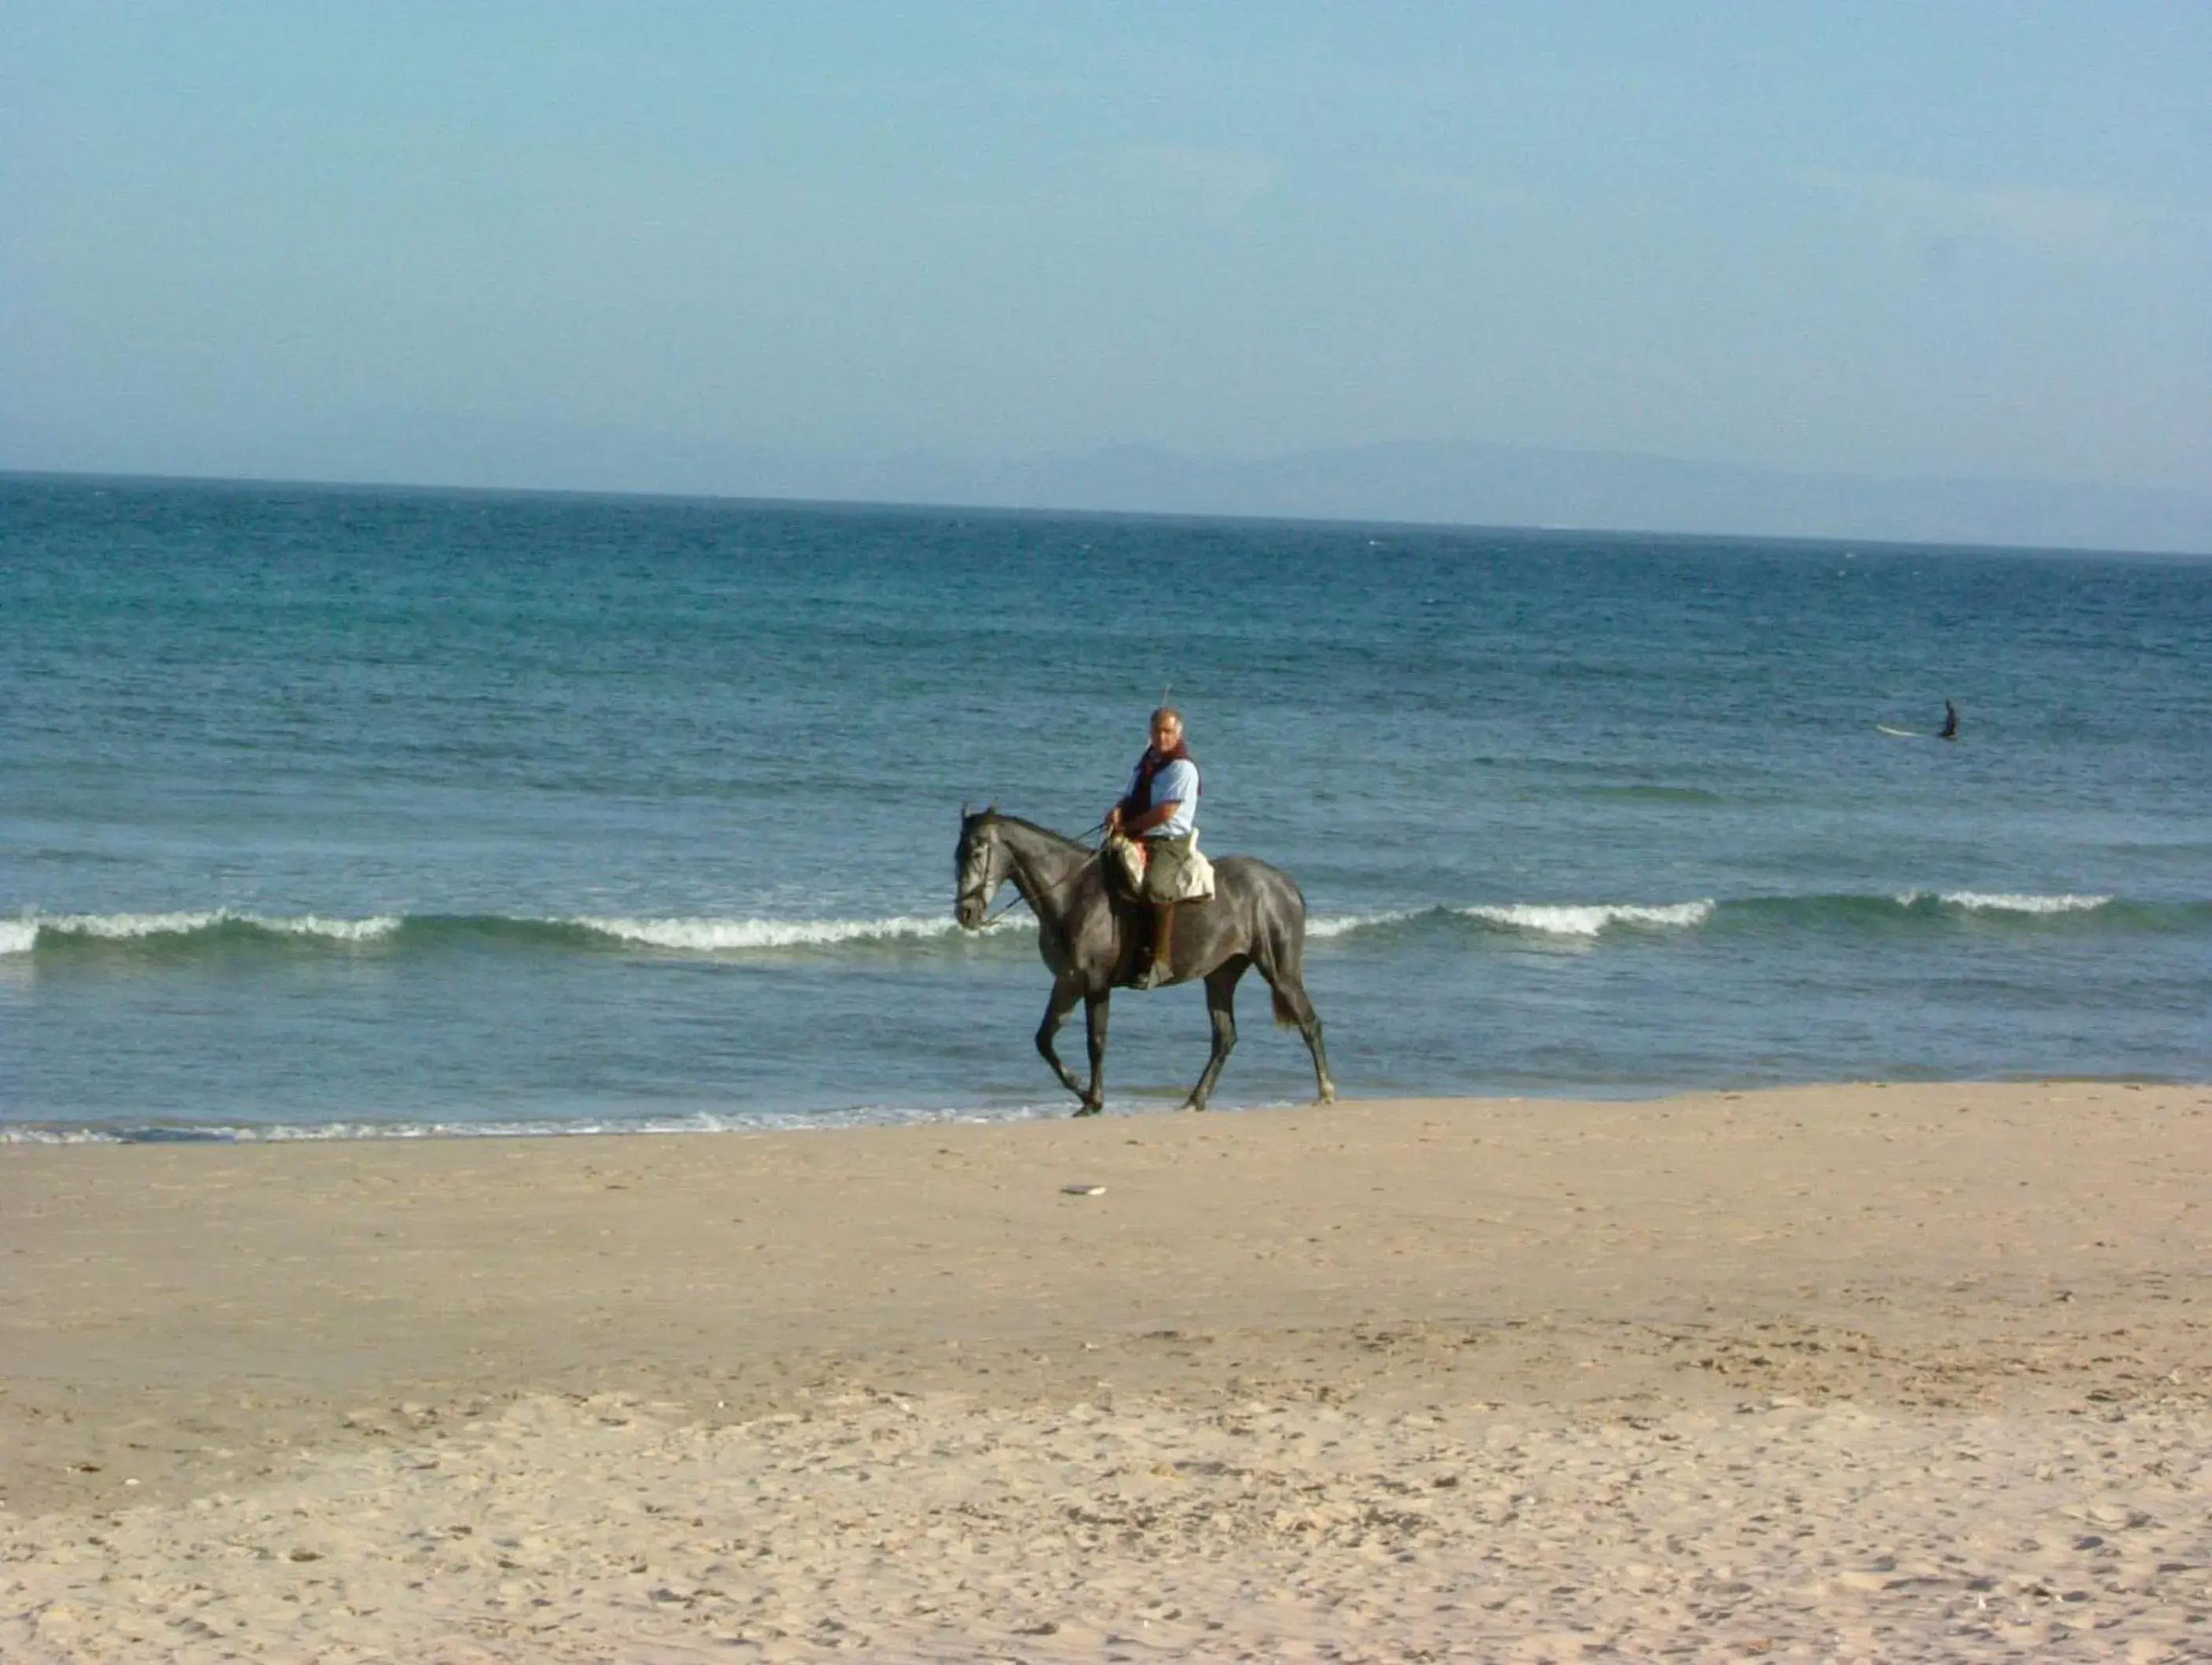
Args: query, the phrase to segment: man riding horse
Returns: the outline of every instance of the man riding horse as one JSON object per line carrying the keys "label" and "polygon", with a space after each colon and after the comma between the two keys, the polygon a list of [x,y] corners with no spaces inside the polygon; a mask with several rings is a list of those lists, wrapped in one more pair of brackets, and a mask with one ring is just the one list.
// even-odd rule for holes
{"label": "man riding horse", "polygon": [[1131,982],[1133,987],[1146,990],[1170,980],[1174,921],[1182,874],[1194,848],[1198,800],[1201,787],[1199,769],[1184,743],[1182,714],[1164,705],[1152,713],[1150,721],[1151,743],[1136,764],[1128,789],[1105,816],[1108,833],[1140,841],[1146,857],[1138,899],[1152,907],[1154,918],[1147,963]]}
{"label": "man riding horse", "polygon": [[[1036,1033],[1036,1047],[1060,1081],[1081,1101],[1078,1115],[1097,1115],[1103,1108],[1103,1067],[1112,991],[1123,985],[1136,952],[1128,905],[1109,894],[1109,861],[1082,842],[993,808],[963,814],[955,858],[955,917],[963,930],[981,930],[989,922],[991,901],[1001,886],[1012,883],[1037,920],[1037,949],[1054,981],[1045,1015]],[[1214,897],[1182,921],[1176,955],[1181,977],[1203,982],[1212,1039],[1208,1062],[1185,1103],[1192,1109],[1204,1109],[1237,1038],[1234,993],[1246,969],[1256,969],[1269,986],[1276,1021],[1297,1028],[1310,1054],[1320,1100],[1334,1100],[1320,1020],[1303,985],[1305,902],[1291,877],[1255,857],[1230,854],[1213,862]],[[1078,1079],[1058,1054],[1054,1038],[1078,1003],[1084,1006],[1090,1070],[1087,1084]]]}

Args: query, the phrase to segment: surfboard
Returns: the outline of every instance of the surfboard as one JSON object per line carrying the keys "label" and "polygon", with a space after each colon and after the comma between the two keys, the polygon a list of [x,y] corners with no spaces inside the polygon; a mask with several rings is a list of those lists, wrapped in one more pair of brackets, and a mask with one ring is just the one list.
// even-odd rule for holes
{"label": "surfboard", "polygon": [[1927,738],[1922,732],[1905,730],[1878,722],[1875,726],[1879,732],[1898,738]]}

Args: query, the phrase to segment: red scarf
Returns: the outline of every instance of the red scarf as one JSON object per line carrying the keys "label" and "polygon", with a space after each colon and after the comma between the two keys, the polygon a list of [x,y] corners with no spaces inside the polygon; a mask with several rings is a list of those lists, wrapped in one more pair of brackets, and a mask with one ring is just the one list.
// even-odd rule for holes
{"label": "red scarf", "polygon": [[1131,817],[1152,808],[1151,787],[1158,774],[1171,762],[1188,761],[1196,766],[1185,744],[1179,739],[1175,746],[1164,753],[1149,745],[1139,763],[1132,787],[1121,803],[1122,814]]}

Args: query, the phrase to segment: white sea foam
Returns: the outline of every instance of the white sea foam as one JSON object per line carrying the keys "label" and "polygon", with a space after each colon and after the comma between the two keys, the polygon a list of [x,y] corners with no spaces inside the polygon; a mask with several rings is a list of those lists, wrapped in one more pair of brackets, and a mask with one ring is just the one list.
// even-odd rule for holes
{"label": "white sea foam", "polygon": [[1398,923],[1417,917],[1417,910],[1396,910],[1356,915],[1328,916],[1309,920],[1305,934],[1311,939],[1329,939],[1369,928]]}
{"label": "white sea foam", "polygon": [[[873,920],[773,920],[761,919],[581,917],[566,922],[617,939],[659,947],[703,951],[817,947],[864,940],[922,940],[954,935],[962,928],[950,916],[896,916]],[[986,928],[989,932],[1024,928],[1033,922],[1024,917],[1009,916]]]}
{"label": "white sea foam", "polygon": [[1702,925],[1711,917],[1716,904],[1711,899],[1703,899],[1682,903],[1659,905],[1611,904],[1519,904],[1471,907],[1453,910],[1463,915],[1512,928],[1556,935],[1593,939],[1608,927],[1619,925],[1683,927]]}
{"label": "white sea foam", "polygon": [[243,915],[238,917],[263,929],[286,935],[323,937],[343,941],[359,942],[378,940],[398,930],[402,921],[398,916],[374,916],[361,919],[328,918],[313,915],[289,919]]}
{"label": "white sea foam", "polygon": [[[1937,893],[1936,899],[1943,904],[1974,912],[2007,912],[2045,915],[2093,910],[2108,904],[2113,898],[2106,895],[1993,893],[1948,891]],[[1897,897],[1901,905],[1912,906],[1924,893],[1906,892]]]}
{"label": "white sea foam", "polygon": [[989,1107],[868,1105],[838,1110],[732,1112],[700,1111],[642,1118],[525,1119],[483,1122],[434,1121],[260,1124],[242,1123],[185,1127],[0,1125],[0,1145],[144,1143],[271,1143],[643,1134],[731,1133],[831,1131],[860,1126],[982,1124],[1060,1117],[1066,1112],[1056,1103]]}
{"label": "white sea foam", "polygon": [[42,933],[113,940],[125,940],[165,935],[186,935],[235,922],[277,934],[358,942],[379,939],[398,929],[401,922],[396,915],[352,919],[317,916],[266,916],[224,909],[205,911],[100,915],[55,915],[0,923],[0,952],[28,952]]}
{"label": "white sea foam", "polygon": [[41,916],[36,922],[41,932],[107,939],[127,939],[158,935],[182,935],[218,926],[232,917],[226,910],[214,911],[105,915],[75,915]]}
{"label": "white sea foam", "polygon": [[27,1127],[0,1125],[0,1145],[59,1145],[110,1144],[120,1142],[114,1133],[98,1128]]}

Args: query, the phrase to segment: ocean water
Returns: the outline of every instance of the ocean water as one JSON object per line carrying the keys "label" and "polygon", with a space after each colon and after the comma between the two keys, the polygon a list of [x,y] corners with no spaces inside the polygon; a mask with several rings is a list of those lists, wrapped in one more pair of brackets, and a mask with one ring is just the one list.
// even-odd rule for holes
{"label": "ocean water", "polygon": [[[1022,909],[981,938],[953,927],[951,853],[964,800],[1080,833],[1117,793],[1167,686],[1205,769],[1204,848],[1265,855],[1301,882],[1312,920],[1307,975],[1346,1093],[1636,1094],[1832,1079],[2212,1076],[2212,561],[1851,544],[20,477],[0,479],[0,1138],[180,1137],[755,1126],[1060,1113],[1073,1107],[1031,1050],[1048,983]],[[1170,1106],[1205,1062],[1203,996],[1190,987],[1115,1000],[1109,1109]],[[1309,1064],[1252,981],[1219,1106],[1308,1097]],[[1935,729],[1948,697],[1962,713],[1957,744],[1879,732]]]}

